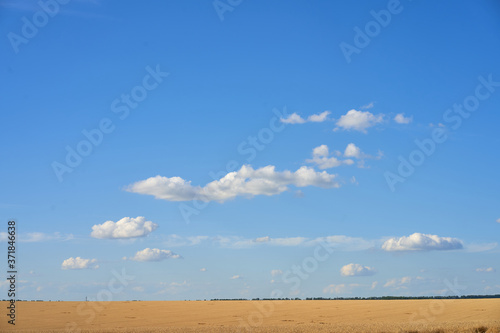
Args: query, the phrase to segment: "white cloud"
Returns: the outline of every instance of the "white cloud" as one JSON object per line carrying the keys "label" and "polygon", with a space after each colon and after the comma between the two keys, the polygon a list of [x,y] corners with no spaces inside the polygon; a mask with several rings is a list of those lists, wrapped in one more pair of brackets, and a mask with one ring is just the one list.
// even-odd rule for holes
{"label": "white cloud", "polygon": [[138,292],[144,292],[145,288],[144,290],[144,287],[140,286],[135,286],[137,287],[133,287],[132,290]]}
{"label": "white cloud", "polygon": [[402,124],[409,124],[413,119],[413,117],[406,117],[405,118],[404,113],[399,113],[394,117],[394,121],[397,123]]}
{"label": "white cloud", "polygon": [[[396,278],[388,280],[384,285],[385,288],[404,289],[407,289],[407,285],[411,283],[413,280],[411,277],[407,276],[406,277],[400,278],[401,279]],[[417,276],[416,280],[421,280],[422,278]]]}
{"label": "white cloud", "polygon": [[318,172],[311,168],[304,166],[293,172],[286,170],[282,172],[275,171],[275,167],[271,165],[257,169],[253,169],[250,165],[243,165],[238,171],[229,173],[220,179],[210,182],[203,187],[191,185],[190,181],[186,181],[178,177],[171,178],[159,176],[149,178],[145,180],[139,181],[129,186],[126,190],[130,192],[155,196],[155,198],[170,201],[179,201],[198,200],[207,202],[212,201],[223,202],[241,196],[249,198],[258,195],[265,195],[269,196],[279,194],[287,190],[289,185],[293,185],[297,187],[315,186],[325,188],[332,188],[341,186],[334,179],[336,176],[325,171]]}
{"label": "white cloud", "polygon": [[201,268],[200,270],[201,272],[205,272],[208,270],[205,268]]}
{"label": "white cloud", "polygon": [[376,273],[375,269],[371,267],[365,266],[358,264],[351,263],[342,267],[340,270],[342,276],[367,276],[372,275]]}
{"label": "white cloud", "polygon": [[103,239],[108,238],[125,238],[142,237],[147,235],[156,229],[158,225],[150,221],[146,221],[145,217],[139,216],[135,218],[125,217],[116,222],[111,221],[107,221],[102,224],[98,225],[94,225],[92,228],[91,237]]}
{"label": "white cloud", "polygon": [[329,285],[323,289],[323,293],[330,294],[334,294],[332,293],[338,294],[343,293],[347,291],[347,288],[345,284],[331,284]]}
{"label": "white cloud", "polygon": [[272,270],[271,273],[272,276],[275,276],[283,274],[282,270],[276,269],[274,270]]}
{"label": "white cloud", "polygon": [[[25,233],[21,234],[17,237],[17,241],[22,242],[36,242],[59,241],[65,241],[70,240],[75,238],[72,234],[62,234],[58,232],[51,234],[44,233],[40,232],[31,232],[29,233]],[[8,240],[8,234],[5,232],[0,232],[0,242],[4,242]]]}
{"label": "white cloud", "polygon": [[139,251],[132,257],[128,258],[128,260],[138,261],[142,262],[153,261],[161,261],[167,259],[171,259],[169,258],[176,259],[181,258],[181,256],[169,250],[161,250],[157,248],[146,248],[143,250]]}
{"label": "white cloud", "polygon": [[284,123],[291,124],[302,124],[306,122],[306,120],[296,113],[292,113],[292,114],[287,117],[289,118],[280,118],[280,121]]}
{"label": "white cloud", "polygon": [[317,165],[319,169],[326,169],[340,166],[341,165],[350,165],[355,162],[350,159],[340,160],[333,156],[329,157],[330,153],[329,154],[329,149],[327,145],[321,145],[314,148],[312,153],[313,157],[312,159],[307,159],[306,162],[309,163],[313,163]]}
{"label": "white cloud", "polygon": [[495,221],[498,223],[500,223],[500,218],[499,218]]}
{"label": "white cloud", "polygon": [[243,278],[239,275],[233,275],[233,276],[229,278],[233,280],[237,279],[239,279]]}
{"label": "white cloud", "polygon": [[328,116],[330,113],[330,111],[325,111],[319,114],[314,114],[308,117],[308,121],[311,122],[322,122],[326,120],[327,120]]}
{"label": "white cloud", "polygon": [[373,289],[371,290],[375,289],[378,284],[378,281],[374,281],[372,284],[370,289]]}
{"label": "white cloud", "polygon": [[362,158],[363,155],[360,148],[358,147],[353,143],[349,143],[346,147],[346,148],[344,152],[344,156],[347,157]]}
{"label": "white cloud", "polygon": [[374,102],[370,102],[369,104],[364,105],[359,108],[361,109],[369,109],[373,107],[374,106]]}
{"label": "white cloud", "polygon": [[286,118],[280,118],[280,121],[284,123],[291,124],[302,124],[308,122],[323,122],[327,120],[328,116],[331,112],[329,111],[324,111],[324,112],[316,114],[310,115],[307,119],[307,120],[303,118],[298,114],[297,113],[293,113]]}
{"label": "white cloud", "polygon": [[476,271],[479,272],[496,272],[496,271],[493,267],[489,267],[487,268],[477,268]]}
{"label": "white cloud", "polygon": [[441,237],[434,235],[418,233],[415,233],[407,237],[405,236],[398,238],[390,238],[383,243],[382,248],[387,251],[417,251],[440,250],[448,250],[461,249],[463,248],[463,244],[461,240],[455,238],[445,237]]}
{"label": "white cloud", "polygon": [[348,111],[345,115],[341,116],[339,120],[336,122],[337,128],[336,126],[335,131],[341,128],[345,130],[354,130],[366,133],[366,129],[375,125],[383,121],[383,114],[375,115],[368,111],[358,111],[353,109]]}
{"label": "white cloud", "polygon": [[65,270],[74,269],[95,269],[99,268],[99,265],[96,265],[97,259],[85,259],[78,257],[75,258],[71,257],[65,260],[64,260],[61,266],[61,269]]}

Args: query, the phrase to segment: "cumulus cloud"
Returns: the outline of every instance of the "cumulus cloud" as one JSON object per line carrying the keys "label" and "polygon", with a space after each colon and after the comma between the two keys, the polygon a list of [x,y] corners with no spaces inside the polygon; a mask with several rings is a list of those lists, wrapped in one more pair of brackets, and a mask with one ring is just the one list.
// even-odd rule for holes
{"label": "cumulus cloud", "polygon": [[291,124],[302,124],[308,122],[322,122],[327,120],[328,116],[330,113],[330,111],[324,111],[324,112],[317,114],[310,115],[307,119],[307,120],[303,118],[298,114],[297,113],[293,113],[286,118],[280,118],[280,121],[284,123]]}
{"label": "cumulus cloud", "polygon": [[156,261],[160,261],[168,259],[176,259],[181,258],[181,256],[169,250],[163,250],[156,248],[150,249],[152,248],[146,248],[143,250],[139,251],[132,257],[127,259],[130,260],[143,262]]}
{"label": "cumulus cloud", "polygon": [[329,149],[327,145],[321,145],[315,148],[314,148],[312,153],[313,159],[307,159],[306,162],[313,163],[317,165],[319,169],[326,169],[340,166],[341,165],[350,165],[354,163],[354,161],[350,159],[342,160],[338,159],[334,156],[329,156],[330,154]]}
{"label": "cumulus cloud", "polygon": [[71,257],[65,260],[64,260],[62,264],[61,265],[61,269],[65,270],[76,269],[96,269],[100,266],[96,264],[97,260],[98,259],[85,259],[80,257],[76,257],[76,258]]}
{"label": "cumulus cloud", "polygon": [[389,251],[417,251],[440,250],[446,250],[463,249],[463,242],[459,239],[447,237],[441,237],[434,235],[418,233],[415,233],[407,237],[405,236],[397,238],[391,238],[385,241],[382,245],[382,249]]}
{"label": "cumulus cloud", "polygon": [[493,267],[489,267],[487,268],[477,268],[476,271],[479,272],[496,272],[496,271]]}
{"label": "cumulus cloud", "polygon": [[156,229],[158,225],[150,221],[146,221],[145,217],[139,216],[135,218],[125,217],[116,222],[111,221],[107,221],[102,224],[94,225],[92,228],[91,237],[102,239],[132,238],[137,237],[144,237]]}
{"label": "cumulus cloud", "polygon": [[127,187],[127,191],[141,194],[152,195],[156,198],[171,201],[181,201],[198,200],[207,202],[214,201],[222,202],[233,199],[239,196],[250,198],[257,195],[276,195],[288,190],[289,185],[300,187],[313,186],[325,188],[332,188],[341,186],[335,180],[336,176],[325,171],[319,173],[312,168],[304,166],[293,172],[286,170],[281,172],[275,171],[275,167],[271,165],[254,170],[250,165],[244,165],[237,171],[228,173],[220,179],[212,181],[203,187],[191,185],[191,182],[178,177],[166,177],[158,176],[139,181]]}
{"label": "cumulus cloud", "polygon": [[376,271],[374,268],[357,264],[352,263],[342,267],[340,270],[342,276],[367,276],[374,275]]}
{"label": "cumulus cloud", "polygon": [[345,115],[342,115],[336,123],[337,126],[335,130],[341,129],[348,130],[354,130],[366,133],[366,129],[371,127],[383,121],[383,114],[375,115],[368,111],[358,111],[353,109],[348,111]]}
{"label": "cumulus cloud", "polygon": [[394,117],[394,121],[397,123],[402,124],[409,124],[413,119],[413,117],[406,117],[405,118],[404,113],[399,113]]}

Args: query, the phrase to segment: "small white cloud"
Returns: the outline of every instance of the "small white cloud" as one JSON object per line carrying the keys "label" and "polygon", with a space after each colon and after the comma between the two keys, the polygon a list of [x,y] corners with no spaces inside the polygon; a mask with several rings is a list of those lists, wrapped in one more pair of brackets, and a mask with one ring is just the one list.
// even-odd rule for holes
{"label": "small white cloud", "polygon": [[317,165],[319,169],[327,169],[344,165],[351,165],[355,162],[350,159],[340,160],[333,156],[329,157],[330,153],[329,154],[329,149],[327,145],[321,145],[314,148],[312,153],[313,157],[312,159],[307,159],[306,162],[309,163],[313,163]]}
{"label": "small white cloud", "polygon": [[493,267],[490,267],[486,268],[477,268],[476,271],[479,272],[487,272],[491,273],[492,272],[496,272],[496,271]]}
{"label": "small white cloud", "polygon": [[374,289],[375,289],[378,284],[378,281],[374,281],[371,286],[372,291]]}
{"label": "small white cloud", "polygon": [[327,120],[328,116],[331,112],[329,111],[325,111],[319,114],[314,114],[308,117],[308,121],[311,122],[322,122],[326,120]]}
{"label": "small white cloud", "polygon": [[144,292],[145,288],[144,290],[144,287],[140,286],[135,286],[137,287],[133,287],[132,290],[138,292]]}
{"label": "small white cloud", "polygon": [[359,183],[356,179],[355,176],[352,176],[350,180],[351,183],[355,185],[359,185]]}
{"label": "small white cloud", "polygon": [[495,221],[498,223],[500,223],[500,218],[499,218]]}
{"label": "small white cloud", "polygon": [[362,158],[362,153],[360,148],[358,147],[353,143],[349,143],[346,148],[344,152],[344,156],[347,157]]}
{"label": "small white cloud", "polygon": [[346,285],[344,284],[331,284],[329,285],[323,289],[323,293],[328,294],[338,294],[343,293],[347,291]]}
{"label": "small white cloud", "polygon": [[303,124],[307,122],[323,122],[327,120],[328,116],[331,112],[329,111],[325,111],[318,114],[314,114],[309,116],[307,120],[303,118],[298,114],[297,113],[293,113],[286,118],[280,118],[280,121],[287,124]]}
{"label": "small white cloud", "polygon": [[359,131],[365,133],[367,132],[366,129],[374,126],[379,123],[383,122],[383,114],[375,115],[368,111],[358,111],[353,109],[348,111],[344,116],[343,114],[336,123],[337,127],[336,129],[353,130]]}
{"label": "small white cloud", "polygon": [[239,275],[232,275],[234,276],[230,277],[230,279],[234,280],[243,278]]}
{"label": "small white cloud", "polygon": [[402,289],[406,289],[408,284],[412,281],[412,278],[408,276],[401,278],[400,279],[396,278],[388,280],[384,285],[385,288],[389,288]]}
{"label": "small white cloud", "polygon": [[71,257],[65,260],[64,260],[61,266],[61,269],[65,270],[76,269],[96,269],[100,266],[96,264],[97,260],[98,259],[85,259],[80,257],[76,257],[76,258]]}
{"label": "small white cloud", "polygon": [[197,186],[192,186],[190,182],[177,177],[170,178],[158,176],[139,181],[129,186],[126,190],[130,192],[155,196],[155,198],[170,201],[183,201],[198,200],[206,202],[213,201],[223,202],[240,196],[251,198],[257,195],[265,195],[269,196],[276,195],[288,190],[290,185],[301,187],[313,186],[325,188],[341,187],[335,180],[335,175],[329,174],[325,171],[319,172],[304,165],[294,172],[286,170],[281,172],[275,171],[275,166],[271,165],[254,170],[250,165],[243,165],[238,171],[230,172],[220,179],[212,181],[203,187]]}
{"label": "small white cloud", "polygon": [[279,275],[283,274],[282,270],[276,269],[274,270],[273,271],[272,269],[271,274],[273,277]]}
{"label": "small white cloud", "polygon": [[373,275],[377,272],[374,268],[357,264],[352,263],[342,267],[340,270],[342,276],[368,276]]}
{"label": "small white cloud", "polygon": [[201,268],[200,270],[201,272],[205,272],[208,270],[205,268]]}
{"label": "small white cloud", "polygon": [[104,239],[132,238],[137,237],[143,237],[157,229],[158,225],[150,221],[146,221],[145,217],[139,216],[135,218],[125,217],[116,222],[111,221],[107,221],[102,224],[94,225],[92,228],[91,237],[95,238]]}
{"label": "small white cloud", "polygon": [[374,106],[374,102],[370,102],[369,104],[364,105],[359,108],[361,109],[365,109],[363,110],[370,109]]}
{"label": "small white cloud", "polygon": [[280,118],[280,121],[284,123],[291,124],[302,124],[306,122],[306,120],[296,113],[292,113],[292,114],[287,117],[289,118]]}
{"label": "small white cloud", "polygon": [[413,117],[406,117],[405,118],[404,113],[399,113],[394,117],[394,121],[397,123],[402,124],[409,124],[413,119]]}
{"label": "small white cloud", "polygon": [[459,239],[447,237],[441,237],[434,235],[418,233],[415,233],[407,237],[405,236],[397,238],[391,238],[385,241],[382,246],[382,249],[386,251],[418,251],[441,250],[448,250],[463,249],[463,242]]}
{"label": "small white cloud", "polygon": [[132,257],[128,258],[128,260],[138,261],[142,262],[153,261],[161,261],[167,259],[171,259],[169,258],[176,259],[181,258],[181,256],[169,250],[161,250],[157,248],[146,248],[143,250],[139,251]]}

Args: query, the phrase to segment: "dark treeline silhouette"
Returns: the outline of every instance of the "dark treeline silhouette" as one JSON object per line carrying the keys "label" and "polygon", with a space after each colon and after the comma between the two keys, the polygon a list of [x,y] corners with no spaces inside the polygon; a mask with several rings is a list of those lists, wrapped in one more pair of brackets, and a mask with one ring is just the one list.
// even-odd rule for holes
{"label": "dark treeline silhouette", "polygon": [[332,298],[318,297],[308,297],[304,299],[298,298],[258,298],[246,299],[242,298],[236,299],[211,299],[211,301],[239,301],[262,300],[266,301],[269,300],[276,300],[274,301],[283,300],[407,300],[430,299],[479,299],[500,298],[500,294],[496,294],[494,295],[468,295],[438,296],[392,296],[370,297],[336,297]]}

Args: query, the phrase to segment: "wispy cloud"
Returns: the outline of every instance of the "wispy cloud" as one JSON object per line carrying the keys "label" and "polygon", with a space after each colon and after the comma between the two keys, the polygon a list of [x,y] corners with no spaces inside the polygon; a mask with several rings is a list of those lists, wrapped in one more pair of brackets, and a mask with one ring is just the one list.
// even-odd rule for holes
{"label": "wispy cloud", "polygon": [[399,113],[394,117],[394,121],[397,123],[402,124],[408,124],[413,121],[413,117],[406,117],[405,118],[404,113]]}
{"label": "wispy cloud", "polygon": [[128,258],[124,257],[123,260],[128,260],[144,262],[155,261],[155,262],[162,261],[168,259],[177,259],[181,258],[181,256],[169,250],[164,250],[156,248],[146,248],[143,250],[139,251],[132,257]]}

